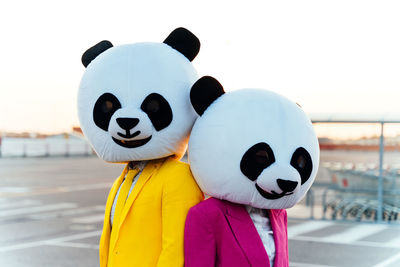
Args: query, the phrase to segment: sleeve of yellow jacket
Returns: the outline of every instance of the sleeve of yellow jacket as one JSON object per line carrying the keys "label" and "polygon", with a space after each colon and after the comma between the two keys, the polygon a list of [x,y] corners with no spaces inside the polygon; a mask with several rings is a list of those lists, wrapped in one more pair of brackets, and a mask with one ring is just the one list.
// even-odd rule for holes
{"label": "sleeve of yellow jacket", "polygon": [[173,167],[164,169],[167,173],[163,174],[164,180],[162,203],[162,250],[157,265],[158,267],[171,266],[175,267],[184,265],[184,227],[187,214],[189,209],[204,199],[204,195],[199,188],[191,174],[188,164],[181,163],[177,164],[173,164]]}

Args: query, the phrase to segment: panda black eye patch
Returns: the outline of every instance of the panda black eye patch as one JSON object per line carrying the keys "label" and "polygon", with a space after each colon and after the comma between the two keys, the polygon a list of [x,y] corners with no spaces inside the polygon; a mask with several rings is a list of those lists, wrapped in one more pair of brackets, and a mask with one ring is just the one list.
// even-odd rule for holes
{"label": "panda black eye patch", "polygon": [[274,154],[271,148],[268,144],[262,142],[254,145],[247,150],[244,154],[241,160],[240,165],[241,172],[248,178],[254,182],[264,169],[265,169],[275,162]]}
{"label": "panda black eye patch", "polygon": [[102,95],[101,95],[96,102],[93,111],[93,117],[94,121],[97,126],[105,131],[108,131],[108,127],[112,116],[115,112],[116,111],[121,108],[121,105],[117,97],[110,93],[106,93]]}
{"label": "panda black eye patch", "polygon": [[141,109],[147,114],[153,125],[156,130],[159,131],[167,127],[171,122],[173,117],[172,110],[167,100],[161,95],[156,93],[152,93],[146,97],[141,106]]}
{"label": "panda black eye patch", "polygon": [[301,184],[304,184],[309,178],[311,174],[313,167],[312,160],[310,155],[307,150],[302,147],[300,147],[296,149],[297,150],[293,153],[290,164],[298,171],[301,177]]}

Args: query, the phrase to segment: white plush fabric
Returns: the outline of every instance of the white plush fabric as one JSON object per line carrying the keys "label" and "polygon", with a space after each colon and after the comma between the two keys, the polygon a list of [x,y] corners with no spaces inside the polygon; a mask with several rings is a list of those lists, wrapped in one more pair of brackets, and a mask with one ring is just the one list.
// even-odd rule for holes
{"label": "white plush fabric", "polygon": [[[197,78],[197,73],[189,60],[176,50],[164,43],[137,43],[110,48],[98,56],[88,65],[81,81],[78,96],[78,113],[82,130],[98,155],[103,159],[110,162],[121,162],[156,159],[172,155],[181,157],[186,149],[189,133],[197,116],[190,103],[189,96],[190,88]],[[161,95],[168,101],[173,113],[173,119],[169,126],[159,131],[156,131],[148,116],[140,108],[144,99],[151,93],[157,93]],[[107,131],[96,126],[93,120],[93,108],[98,98],[105,93],[111,93],[117,97],[122,107],[113,114]],[[140,135],[128,140],[142,139],[152,136],[149,142],[142,146],[134,148],[125,148],[113,141],[112,137],[122,140],[125,140],[117,134],[126,132],[116,123],[116,119],[121,117],[138,118],[141,122],[133,129],[141,131]]]}
{"label": "white plush fabric", "polygon": [[[319,163],[319,147],[317,138],[309,119],[298,105],[284,97],[270,91],[259,89],[244,89],[223,94],[211,104],[201,117],[197,119],[191,133],[189,144],[189,161],[193,175],[201,189],[208,195],[221,199],[262,209],[282,209],[291,207],[303,198],[315,179]],[[241,172],[240,163],[245,152],[251,147],[260,142],[265,142],[272,148],[276,161],[261,172],[256,181],[252,181]],[[304,147],[312,157],[313,169],[310,177],[302,186],[300,176],[296,169],[290,165],[292,154],[298,147]],[[276,199],[265,199],[257,190],[255,184],[267,192],[283,192],[277,185],[277,179],[284,179],[299,182],[292,194]]]}

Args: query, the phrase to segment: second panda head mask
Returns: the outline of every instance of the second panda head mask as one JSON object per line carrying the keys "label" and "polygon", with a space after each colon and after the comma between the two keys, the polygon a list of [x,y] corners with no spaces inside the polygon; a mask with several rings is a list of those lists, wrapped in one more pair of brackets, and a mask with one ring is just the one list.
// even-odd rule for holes
{"label": "second panda head mask", "polygon": [[191,89],[191,103],[200,116],[196,121],[191,133],[188,152],[191,170],[198,184],[205,193],[213,197],[237,203],[265,209],[281,209],[291,207],[301,200],[308,190],[315,179],[319,163],[319,147],[317,138],[309,119],[298,105],[284,97],[270,91],[258,89],[246,89],[225,93],[218,81],[211,77],[206,76],[198,80]]}
{"label": "second panda head mask", "polygon": [[156,159],[172,155],[178,157],[182,156],[186,148],[189,133],[197,115],[190,104],[189,93],[191,87],[198,77],[196,72],[191,62],[196,56],[200,47],[200,43],[196,36],[184,28],[178,28],[169,35],[163,43],[140,43],[124,45],[115,47],[108,41],[102,41],[85,52],[82,57],[82,62],[86,69],[80,84],[78,98],[78,113],[82,130],[98,155],[106,161],[115,162],[121,162]]}

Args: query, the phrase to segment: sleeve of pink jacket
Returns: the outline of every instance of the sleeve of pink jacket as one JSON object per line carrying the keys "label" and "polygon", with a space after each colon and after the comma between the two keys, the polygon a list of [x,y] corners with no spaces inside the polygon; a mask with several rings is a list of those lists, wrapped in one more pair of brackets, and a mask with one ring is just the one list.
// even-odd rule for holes
{"label": "sleeve of pink jacket", "polygon": [[187,217],[185,226],[184,245],[185,267],[215,267],[216,244],[214,235],[212,230],[213,228],[209,227],[210,223],[209,220],[210,216],[208,216],[202,213],[202,212],[197,205],[189,210]]}

